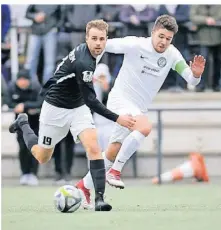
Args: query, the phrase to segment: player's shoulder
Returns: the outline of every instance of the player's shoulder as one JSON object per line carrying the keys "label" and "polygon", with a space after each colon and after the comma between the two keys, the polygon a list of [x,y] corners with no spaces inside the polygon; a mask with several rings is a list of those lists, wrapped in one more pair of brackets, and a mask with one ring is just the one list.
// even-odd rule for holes
{"label": "player's shoulder", "polygon": [[178,60],[181,60],[182,59],[182,55],[178,49],[173,45],[171,44],[168,48],[165,55],[165,59],[166,57],[167,59],[172,61],[172,62],[176,61],[175,62]]}
{"label": "player's shoulder", "polygon": [[169,59],[177,60],[175,59],[180,58],[181,54],[179,50],[172,44],[168,47],[168,48],[165,53],[165,56]]}
{"label": "player's shoulder", "polygon": [[124,38],[124,39],[131,42],[136,42],[134,43],[140,44],[140,42],[145,42],[149,40],[149,37],[145,37],[131,36],[127,36],[125,37]]}
{"label": "player's shoulder", "polygon": [[132,36],[128,36],[124,38],[126,43],[129,45],[127,46],[131,48],[131,50],[136,50],[136,51],[140,49],[140,48],[144,48],[144,50],[147,45],[149,40],[149,38],[143,37]]}
{"label": "player's shoulder", "polygon": [[171,45],[168,47],[168,53],[171,54],[179,54],[180,52],[173,44],[169,44]]}
{"label": "player's shoulder", "polygon": [[146,47],[151,44],[151,37],[138,37],[138,44],[141,46],[145,46]]}
{"label": "player's shoulder", "polygon": [[76,60],[79,60],[84,58],[87,52],[87,48],[86,43],[83,43],[79,45],[74,48],[69,54],[69,59],[71,54],[71,56],[75,56]]}
{"label": "player's shoulder", "polygon": [[[95,63],[96,63],[91,56],[91,54],[90,54],[88,49],[86,43],[83,43],[81,44],[74,49],[74,54],[69,53],[69,57],[71,54],[71,56],[75,56],[76,61],[76,65],[81,65],[81,68],[86,69],[84,68],[88,68]],[[69,58],[70,60],[70,57]]]}
{"label": "player's shoulder", "polygon": [[108,39],[107,43],[111,43],[113,41],[117,41],[121,43],[123,42],[125,44],[132,46],[139,44],[140,40],[140,37],[134,36],[126,36],[124,37],[118,38]]}

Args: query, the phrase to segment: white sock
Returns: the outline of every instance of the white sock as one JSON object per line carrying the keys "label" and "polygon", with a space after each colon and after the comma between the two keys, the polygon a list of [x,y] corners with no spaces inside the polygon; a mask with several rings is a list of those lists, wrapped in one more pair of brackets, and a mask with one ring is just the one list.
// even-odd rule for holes
{"label": "white sock", "polygon": [[94,186],[93,181],[89,170],[88,172],[83,179],[84,187],[88,189],[90,189],[94,188]]}
{"label": "white sock", "polygon": [[[86,175],[83,179],[83,181],[85,188],[89,189],[93,189],[94,188],[93,181],[89,170],[88,173]],[[102,155],[104,159],[105,167],[106,171],[107,171],[112,167],[113,163],[113,162],[107,159],[104,151],[103,153],[102,151]]]}
{"label": "white sock", "polygon": [[106,171],[108,171],[112,166],[114,162],[113,162],[108,159],[107,158],[105,152],[102,152],[102,155],[104,159],[105,167]]}
{"label": "white sock", "polygon": [[121,172],[125,164],[134,153],[139,147],[140,143],[144,140],[145,136],[138,131],[135,130],[127,136],[123,142],[123,143],[118,154],[112,167],[113,169]]}

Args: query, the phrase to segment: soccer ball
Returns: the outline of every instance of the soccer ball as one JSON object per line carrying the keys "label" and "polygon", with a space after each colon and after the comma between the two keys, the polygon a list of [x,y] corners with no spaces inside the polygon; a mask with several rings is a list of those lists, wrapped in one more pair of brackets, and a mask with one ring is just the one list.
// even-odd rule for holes
{"label": "soccer ball", "polygon": [[61,212],[66,213],[70,213],[74,212],[80,207],[82,199],[81,196],[80,192],[76,187],[69,185],[64,185],[57,190],[54,195],[54,199],[55,207]]}

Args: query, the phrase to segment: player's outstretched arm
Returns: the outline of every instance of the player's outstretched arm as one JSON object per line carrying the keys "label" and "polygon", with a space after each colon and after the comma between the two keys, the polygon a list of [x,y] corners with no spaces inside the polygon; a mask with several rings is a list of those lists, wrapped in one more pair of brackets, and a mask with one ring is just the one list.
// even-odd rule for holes
{"label": "player's outstretched arm", "polygon": [[193,61],[190,62],[190,65],[186,64],[186,62],[178,50],[175,50],[174,57],[175,55],[175,60],[174,65],[172,68],[178,73],[190,84],[194,86],[196,86],[200,82],[202,74],[203,74],[205,66],[206,61],[203,56],[199,55],[199,56],[196,55],[193,60]]}

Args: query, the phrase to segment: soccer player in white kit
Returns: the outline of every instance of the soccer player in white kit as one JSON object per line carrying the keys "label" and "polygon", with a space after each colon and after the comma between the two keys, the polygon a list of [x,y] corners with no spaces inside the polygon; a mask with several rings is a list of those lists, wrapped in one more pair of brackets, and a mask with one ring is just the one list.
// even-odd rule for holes
{"label": "soccer player in white kit", "polygon": [[[178,50],[171,44],[173,37],[178,32],[178,26],[175,19],[168,15],[162,15],[156,19],[152,32],[151,37],[128,37],[107,40],[105,51],[118,54],[124,54],[124,59],[123,64],[113,87],[108,98],[107,107],[113,111],[120,114],[130,114],[135,117],[136,121],[132,131],[128,129],[115,124],[111,136],[108,147],[104,154],[105,164],[107,172],[106,177],[106,181],[112,186],[120,188],[124,188],[124,184],[120,177],[123,167],[128,160],[139,147],[140,144],[151,131],[151,124],[147,115],[149,106],[157,93],[160,89],[171,68],[177,72],[191,85],[197,85],[200,81],[205,65],[205,60],[203,56],[195,56],[192,62],[188,65]],[[84,191],[86,196],[90,195],[89,191],[93,186],[89,172],[81,182],[84,185],[79,187]]]}

